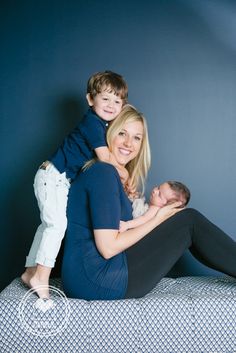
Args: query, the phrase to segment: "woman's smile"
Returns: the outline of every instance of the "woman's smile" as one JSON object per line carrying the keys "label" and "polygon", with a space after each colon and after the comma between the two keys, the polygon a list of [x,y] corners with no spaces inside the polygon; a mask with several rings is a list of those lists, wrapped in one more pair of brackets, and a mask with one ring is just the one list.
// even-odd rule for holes
{"label": "woman's smile", "polygon": [[124,124],[122,128],[113,140],[111,147],[112,152],[117,161],[117,163],[121,165],[125,165],[137,156],[140,150],[142,142],[143,134],[143,124],[139,121],[131,121],[133,122],[128,122]]}
{"label": "woman's smile", "polygon": [[129,155],[131,152],[132,151],[123,148],[119,148],[120,153],[125,155]]}

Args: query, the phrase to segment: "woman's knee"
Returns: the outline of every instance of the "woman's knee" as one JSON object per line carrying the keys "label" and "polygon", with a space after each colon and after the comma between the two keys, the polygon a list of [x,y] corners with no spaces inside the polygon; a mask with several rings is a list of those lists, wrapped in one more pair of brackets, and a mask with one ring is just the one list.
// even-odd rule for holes
{"label": "woman's knee", "polygon": [[197,210],[193,208],[187,208],[182,211],[184,214],[186,216],[193,221],[194,221],[202,217],[203,217],[201,213]]}

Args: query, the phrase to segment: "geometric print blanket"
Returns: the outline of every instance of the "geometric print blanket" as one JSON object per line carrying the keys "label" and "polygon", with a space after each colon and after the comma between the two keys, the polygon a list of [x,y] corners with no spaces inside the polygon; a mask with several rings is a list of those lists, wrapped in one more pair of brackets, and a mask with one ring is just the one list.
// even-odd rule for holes
{"label": "geometric print blanket", "polygon": [[224,277],[193,277],[163,278],[150,293],[143,298],[105,301],[89,301],[66,298],[61,287],[60,279],[52,279],[50,283],[50,304],[46,301],[40,301],[34,292],[28,290],[18,277],[0,293],[0,353],[165,353],[224,353],[236,353],[236,280],[228,276]]}

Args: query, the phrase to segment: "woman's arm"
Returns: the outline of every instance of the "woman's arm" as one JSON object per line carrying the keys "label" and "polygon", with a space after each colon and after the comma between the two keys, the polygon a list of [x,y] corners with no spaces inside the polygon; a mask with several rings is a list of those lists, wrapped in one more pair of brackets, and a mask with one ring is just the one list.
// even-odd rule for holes
{"label": "woman's arm", "polygon": [[147,211],[142,215],[136,218],[125,222],[123,221],[120,222],[120,227],[119,232],[121,233],[129,229],[132,229],[137,227],[145,223],[155,216],[158,211],[159,208],[155,206],[151,205]]}
{"label": "woman's arm", "polygon": [[110,229],[95,229],[94,233],[96,245],[98,250],[105,259],[108,259],[116,255],[130,247],[139,241],[147,235],[154,229],[164,221],[178,212],[182,210],[178,208],[182,203],[178,201],[170,205],[165,206],[158,211],[157,214],[144,224],[140,225],[134,229],[130,229],[120,234],[118,230]]}

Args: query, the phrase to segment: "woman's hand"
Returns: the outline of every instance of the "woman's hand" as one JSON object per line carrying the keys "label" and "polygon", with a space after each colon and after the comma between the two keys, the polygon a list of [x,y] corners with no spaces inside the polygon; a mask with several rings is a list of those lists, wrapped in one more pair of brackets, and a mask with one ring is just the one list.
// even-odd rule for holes
{"label": "woman's hand", "polygon": [[166,220],[177,213],[183,210],[186,207],[179,208],[182,204],[182,202],[181,201],[177,201],[173,203],[162,207],[162,208],[159,209],[155,217],[160,221],[160,223],[164,222]]}
{"label": "woman's hand", "polygon": [[128,222],[120,221],[119,229],[119,233],[121,233],[129,229],[128,224]]}

